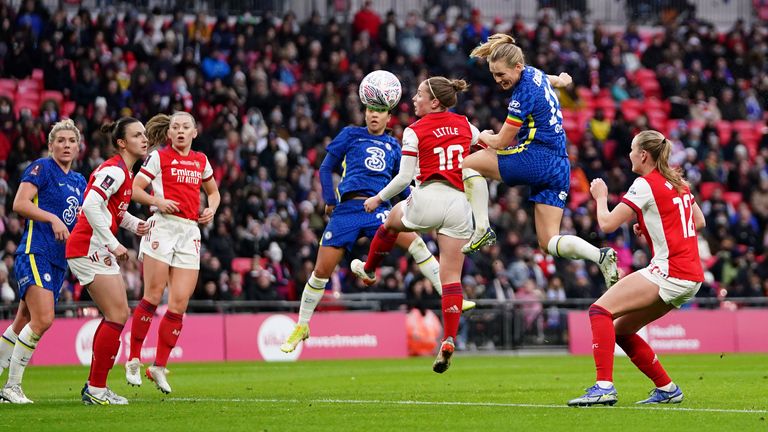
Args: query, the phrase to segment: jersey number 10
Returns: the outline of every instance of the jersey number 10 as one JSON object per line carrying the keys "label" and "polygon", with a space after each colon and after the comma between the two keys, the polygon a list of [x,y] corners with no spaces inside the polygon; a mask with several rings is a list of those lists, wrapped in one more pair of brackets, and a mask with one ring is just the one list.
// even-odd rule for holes
{"label": "jersey number 10", "polygon": [[[695,225],[693,221],[693,212],[691,202],[693,197],[689,194],[687,194],[682,197],[673,197],[672,202],[677,205],[680,213],[681,223],[683,230],[683,238],[696,237]],[[686,209],[688,214],[686,219]]]}
{"label": "jersey number 10", "polygon": [[456,161],[456,168],[460,167],[463,160],[463,156],[464,146],[458,144],[448,145],[446,149],[439,147],[434,148],[433,152],[439,156],[439,171],[454,170],[454,158]]}

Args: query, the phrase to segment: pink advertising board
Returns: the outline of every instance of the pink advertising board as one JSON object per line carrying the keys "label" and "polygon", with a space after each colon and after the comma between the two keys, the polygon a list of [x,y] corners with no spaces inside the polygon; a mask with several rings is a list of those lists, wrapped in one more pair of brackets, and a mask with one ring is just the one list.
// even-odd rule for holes
{"label": "pink advertising board", "polygon": [[[93,336],[101,318],[58,318],[46,333],[39,344],[31,360],[32,365],[55,365],[78,364],[89,365],[91,360]],[[224,347],[222,342],[224,331],[224,320],[222,315],[192,315],[185,317],[183,330],[176,346],[171,354],[172,361],[224,361]],[[154,360],[157,343],[157,329],[162,317],[156,316],[153,320],[151,328],[142,350],[142,360],[146,363]],[[125,362],[129,353],[130,337],[130,319],[121,336],[121,345],[116,362],[121,363]],[[0,321],[0,328],[6,328],[12,321]]]}
{"label": "pink advertising board", "polygon": [[[405,315],[399,312],[387,313],[357,313],[329,312],[314,314],[311,329],[311,337],[290,354],[281,353],[279,346],[292,330],[295,323],[296,315],[267,314],[205,315],[186,315],[182,332],[177,345],[171,353],[171,362],[195,362],[237,360],[291,361],[299,359],[367,358],[407,357]],[[90,364],[92,349],[93,335],[101,318],[58,318],[43,337],[31,360],[32,365],[55,365]],[[157,344],[157,328],[162,317],[156,315],[142,350],[142,360],[145,364],[154,360]],[[130,319],[121,336],[121,345],[116,362],[123,363],[127,360],[130,342]],[[0,328],[6,328],[12,321],[0,320]]]}
{"label": "pink advertising board", "polygon": [[293,330],[297,316],[293,314],[285,314],[225,315],[227,333],[225,339],[226,355],[228,360],[247,360],[292,361],[300,359],[369,358],[394,358],[407,356],[405,316],[402,312],[368,313],[327,312],[315,314],[312,319],[310,337],[293,352],[288,354],[281,352],[279,346]]}
{"label": "pink advertising board", "polygon": [[[768,325],[768,310],[740,310],[736,311],[714,310],[682,310],[672,312],[640,330],[639,334],[659,353],[711,353],[734,352],[768,352],[768,340],[764,332]],[[592,337],[589,319],[586,311],[568,313],[569,337],[569,349],[572,354],[591,354]]]}

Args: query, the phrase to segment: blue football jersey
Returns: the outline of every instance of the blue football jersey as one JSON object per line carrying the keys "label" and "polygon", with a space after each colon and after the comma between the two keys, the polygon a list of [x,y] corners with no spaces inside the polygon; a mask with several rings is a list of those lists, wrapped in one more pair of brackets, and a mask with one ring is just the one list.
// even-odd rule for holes
{"label": "blue football jersey", "polygon": [[[27,182],[37,186],[38,192],[33,202],[40,208],[55,215],[63,221],[71,232],[75,225],[78,213],[83,201],[83,194],[87,185],[85,178],[79,173],[71,170],[66,174],[52,158],[41,158],[29,165],[23,174],[20,182]],[[20,245],[17,249],[16,254],[33,254],[46,256],[51,263],[62,268],[66,268],[65,250],[65,242],[56,241],[51,224],[30,220],[26,222]]]}
{"label": "blue football jersey", "polygon": [[552,87],[546,74],[540,70],[527,65],[522,72],[520,80],[514,88],[509,102],[506,123],[520,128],[517,135],[518,145],[528,146],[533,144],[545,147],[558,156],[566,156],[566,138],[562,124],[563,119],[558,98]]}
{"label": "blue football jersey", "polygon": [[343,195],[350,192],[355,192],[368,196],[374,196],[386,186],[399,170],[402,152],[401,147],[397,139],[387,134],[376,136],[370,134],[366,127],[348,126],[343,129],[329,145],[327,151],[342,161],[341,166],[341,180],[337,188],[337,197],[340,201]]}

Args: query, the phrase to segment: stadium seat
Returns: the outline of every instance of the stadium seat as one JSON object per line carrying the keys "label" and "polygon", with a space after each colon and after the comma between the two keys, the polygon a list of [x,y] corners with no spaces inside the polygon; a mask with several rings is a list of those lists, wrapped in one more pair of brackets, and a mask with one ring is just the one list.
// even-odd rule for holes
{"label": "stadium seat", "polygon": [[42,92],[40,99],[40,101],[52,100],[61,106],[64,101],[64,96],[61,92],[53,90],[47,90]]}
{"label": "stadium seat", "polygon": [[699,186],[699,194],[698,198],[701,200],[708,200],[713,196],[714,190],[718,188],[722,188],[721,184],[717,182],[702,182]]}
{"label": "stadium seat", "polygon": [[21,100],[14,101],[14,108],[17,116],[21,115],[22,111],[28,110],[33,117],[38,117],[40,109],[39,103],[28,100],[23,99]]}
{"label": "stadium seat", "polygon": [[75,110],[76,108],[76,102],[74,101],[65,101],[61,106],[60,111],[60,115],[63,117],[70,117]]}
{"label": "stadium seat", "polygon": [[33,79],[26,79],[18,82],[17,88],[17,92],[20,93],[26,94],[34,92],[39,93],[43,88],[41,83]]}
{"label": "stadium seat", "polygon": [[17,85],[16,81],[12,79],[0,78],[0,91],[5,91],[10,93],[13,94],[16,92]]}
{"label": "stadium seat", "polygon": [[233,259],[231,263],[231,270],[237,272],[244,276],[244,275],[252,270],[252,258],[244,257],[238,257]]}
{"label": "stadium seat", "polygon": [[723,200],[732,205],[735,210],[743,200],[743,196],[741,192],[724,192],[723,195]]}
{"label": "stadium seat", "polygon": [[669,115],[671,107],[669,101],[663,101],[654,97],[652,97],[644,100],[642,105],[645,110],[650,112],[651,111],[660,111],[665,113],[665,115]]}
{"label": "stadium seat", "polygon": [[39,83],[41,90],[44,86],[44,71],[41,69],[37,68],[32,70],[31,78]]}
{"label": "stadium seat", "polygon": [[716,128],[718,132],[718,136],[720,140],[720,145],[724,146],[730,141],[733,129],[732,125],[729,121],[721,120],[716,123]]}

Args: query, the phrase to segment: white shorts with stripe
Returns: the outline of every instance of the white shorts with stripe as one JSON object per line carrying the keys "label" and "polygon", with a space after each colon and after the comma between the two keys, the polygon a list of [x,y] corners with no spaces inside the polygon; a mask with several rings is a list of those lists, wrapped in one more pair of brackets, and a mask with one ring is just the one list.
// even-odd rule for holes
{"label": "white shorts with stripe", "polygon": [[690,281],[669,276],[665,274],[655,265],[651,265],[638,271],[640,274],[653,283],[659,286],[659,295],[665,303],[670,304],[679,309],[685,303],[691,300],[696,294],[701,286],[701,282]]}
{"label": "white shorts with stripe", "polygon": [[436,181],[425,183],[414,189],[403,207],[403,213],[402,222],[407,228],[418,231],[426,231],[435,230],[439,233],[458,239],[469,239],[473,233],[472,211],[464,192],[456,189],[442,182]]}
{"label": "white shorts with stripe", "polygon": [[140,244],[139,259],[143,261],[143,256],[146,255],[163,262],[172,267],[198,270],[200,266],[200,256],[201,234],[197,222],[182,218],[157,212],[147,220],[150,225],[149,233],[143,237]]}
{"label": "white shorts with stripe", "polygon": [[85,257],[71,258],[67,259],[68,265],[71,271],[77,278],[80,283],[84,287],[92,283],[96,275],[120,275],[120,268],[117,262],[116,256],[105,248],[95,252],[91,256]]}

